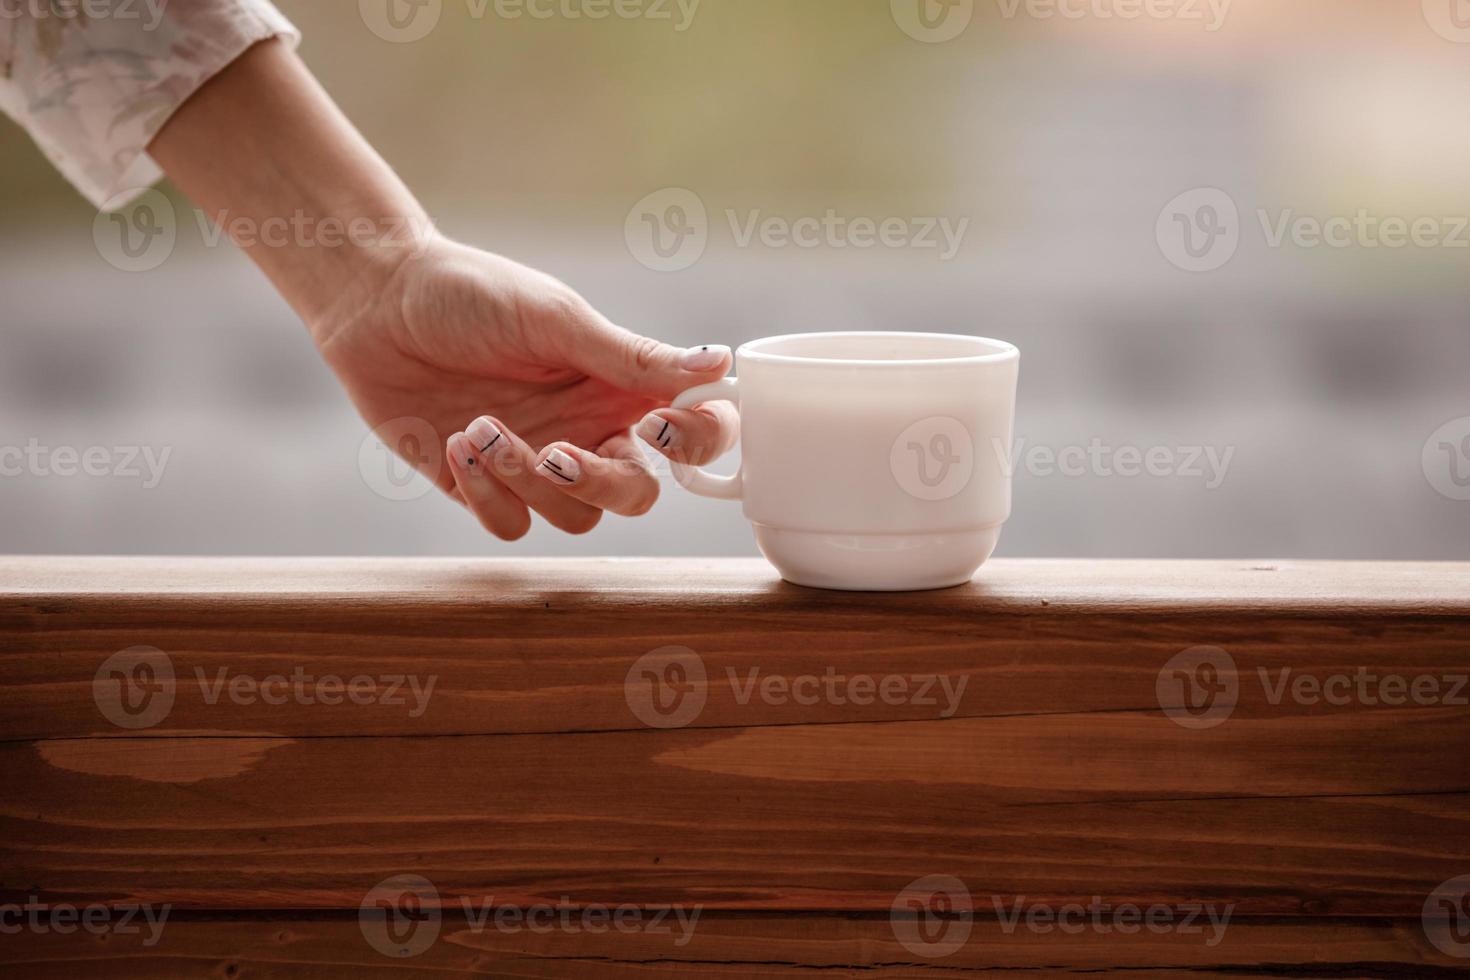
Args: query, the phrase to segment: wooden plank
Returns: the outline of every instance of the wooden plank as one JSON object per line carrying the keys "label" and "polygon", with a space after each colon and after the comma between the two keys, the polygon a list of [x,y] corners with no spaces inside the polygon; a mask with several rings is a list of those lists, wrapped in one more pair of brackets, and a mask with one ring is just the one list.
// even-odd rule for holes
{"label": "wooden plank", "polygon": [[362,978],[472,976],[638,980],[696,976],[728,979],[826,977],[1027,977],[1081,974],[1123,978],[1191,977],[1280,978],[1284,976],[1437,978],[1463,975],[1463,964],[1430,946],[1416,923],[1390,920],[1232,921],[1215,942],[1213,933],[1116,933],[1008,930],[997,920],[976,918],[964,944],[945,956],[928,959],[905,947],[887,918],[765,916],[711,913],[702,915],[685,942],[683,933],[552,931],[477,929],[462,917],[445,916],[432,943],[408,958],[390,959],[371,945],[355,917],[307,918],[298,914],[252,920],[169,918],[153,946],[143,945],[148,936],[23,934],[0,943],[0,963],[34,980],[71,980],[80,975],[106,980],[147,980],[350,976]]}
{"label": "wooden plank", "polygon": [[1463,712],[1417,710],[1341,720],[1243,721],[1196,733],[1148,715],[1040,716],[917,722],[584,734],[395,738],[57,740],[0,745],[0,863],[9,900],[37,891],[51,902],[96,898],[204,908],[353,908],[379,880],[402,872],[424,875],[450,900],[492,892],[510,902],[696,903],[711,908],[882,910],[918,876],[947,873],[988,894],[1075,902],[1097,894],[1117,901],[1234,904],[1242,914],[1416,916],[1437,884],[1470,868],[1470,720]]}
{"label": "wooden plank", "polygon": [[[632,730],[645,726],[629,697],[652,697],[657,674],[635,673],[641,658],[662,647],[684,647],[699,660],[703,707],[683,724],[710,727],[1158,710],[1160,673],[1182,650],[1218,646],[1232,659],[1236,718],[1341,714],[1345,705],[1275,696],[1281,684],[1339,676],[1430,678],[1441,686],[1436,704],[1464,706],[1470,646],[1470,564],[1295,564],[997,561],[969,586],[932,593],[874,596],[813,591],[782,584],[761,563],[710,560],[562,562],[9,558],[0,563],[0,739],[228,734],[269,736],[459,734]],[[171,709],[144,730],[118,727],[99,706],[98,672],[115,654],[140,645],[158,649],[173,677]],[[903,678],[913,697],[766,697],[763,692],[830,678],[848,692],[853,679]],[[356,705],[340,687],[364,677],[385,697]],[[1351,697],[1355,713],[1403,707],[1399,699]],[[247,684],[240,698],[222,684]]]}
{"label": "wooden plank", "polygon": [[[995,561],[970,586],[934,593],[874,596],[817,592],[783,584],[759,561],[461,561],[4,558],[0,570],[0,902],[171,904],[180,917],[162,948],[28,931],[0,942],[0,959],[32,976],[369,975],[386,972],[542,977],[875,975],[1440,976],[1464,964],[1429,945],[1419,914],[1433,888],[1470,870],[1470,713],[1460,679],[1470,670],[1470,564]],[[455,921],[460,901],[511,905],[678,905],[707,915],[697,939],[672,951],[649,937],[481,933]],[[990,909],[1089,904],[1231,909],[1225,941],[1209,947],[1180,934],[1130,936],[1006,930]],[[412,962],[387,961],[367,947],[353,911],[376,884],[405,872],[428,877],[449,918],[444,935]],[[899,942],[890,910],[915,880],[936,873],[958,877],[981,913],[966,944],[932,961]],[[155,647],[173,680],[100,670],[136,646]],[[323,678],[373,680],[365,703],[322,703]],[[397,675],[434,685],[420,705],[401,681],[396,705],[379,696]],[[118,715],[129,675],[143,695],[141,713]]]}
{"label": "wooden plank", "polygon": [[309,599],[318,596],[446,605],[525,604],[527,593],[575,595],[590,603],[643,606],[650,595],[712,601],[718,598],[802,599],[851,606],[960,608],[978,602],[987,608],[1032,608],[1042,603],[1094,609],[1098,606],[1294,610],[1364,609],[1465,613],[1470,605],[1470,562],[1226,561],[993,559],[968,586],[920,593],[844,593],[802,588],[781,582],[769,565],[758,559],[570,559],[252,558],[41,556],[0,556],[0,596],[103,599],[130,596],[147,600],[166,594]]}

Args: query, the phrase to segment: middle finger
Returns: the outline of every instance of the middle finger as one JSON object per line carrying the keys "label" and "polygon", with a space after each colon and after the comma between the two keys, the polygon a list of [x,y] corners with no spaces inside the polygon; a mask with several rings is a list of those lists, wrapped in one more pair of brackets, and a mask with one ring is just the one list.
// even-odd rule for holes
{"label": "middle finger", "polygon": [[539,454],[500,421],[484,415],[466,427],[466,434],[474,447],[482,453],[486,467],[492,477],[499,480],[527,505],[561,530],[574,534],[583,534],[592,530],[601,520],[602,510],[566,495],[535,474]]}

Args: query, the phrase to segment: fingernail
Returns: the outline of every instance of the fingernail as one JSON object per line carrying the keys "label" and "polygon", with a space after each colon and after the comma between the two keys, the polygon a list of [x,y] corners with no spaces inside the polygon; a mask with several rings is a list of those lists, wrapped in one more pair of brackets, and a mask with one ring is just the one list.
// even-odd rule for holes
{"label": "fingernail", "polygon": [[566,485],[575,483],[580,475],[580,466],[574,458],[559,449],[552,449],[538,467],[538,473],[545,478],[555,483]]}
{"label": "fingernail", "polygon": [[449,440],[449,452],[459,465],[472,472],[477,471],[480,465],[478,456],[474,451],[469,440],[464,433],[459,433]]}
{"label": "fingernail", "polygon": [[474,449],[481,454],[488,454],[494,451],[500,446],[502,434],[492,422],[485,416],[477,419],[468,426],[465,433]]}
{"label": "fingernail", "polygon": [[662,450],[668,449],[674,446],[678,435],[677,430],[670,421],[655,414],[648,414],[636,427],[636,434],[646,442]]}
{"label": "fingernail", "polygon": [[693,372],[709,371],[719,367],[730,353],[730,347],[722,345],[705,345],[690,348],[684,353],[682,365],[685,370]]}

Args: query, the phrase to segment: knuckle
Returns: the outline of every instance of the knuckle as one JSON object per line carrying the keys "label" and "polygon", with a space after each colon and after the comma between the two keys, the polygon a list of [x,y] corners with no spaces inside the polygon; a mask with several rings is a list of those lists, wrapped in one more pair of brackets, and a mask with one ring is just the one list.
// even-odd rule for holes
{"label": "knuckle", "polygon": [[601,519],[602,514],[600,510],[568,516],[559,522],[559,526],[567,533],[578,536],[588,534],[597,527]]}
{"label": "knuckle", "polygon": [[498,529],[492,528],[492,533],[501,540],[507,542],[515,542],[526,536],[530,529],[530,521]]}
{"label": "knuckle", "polygon": [[483,528],[497,539],[508,542],[512,542],[524,537],[531,527],[528,520],[524,522],[494,521],[490,515],[482,514],[477,511],[476,515]]}
{"label": "knuckle", "polygon": [[589,322],[593,315],[591,306],[579,293],[557,281],[553,280],[542,299],[543,315],[554,322],[578,324]]}
{"label": "knuckle", "polygon": [[648,337],[633,335],[628,341],[630,349],[629,354],[631,362],[638,371],[648,371],[656,365],[662,345],[659,341]]}
{"label": "knuckle", "polygon": [[642,517],[652,510],[658,498],[658,488],[656,483],[651,492],[642,495],[630,506],[623,512],[625,517]]}

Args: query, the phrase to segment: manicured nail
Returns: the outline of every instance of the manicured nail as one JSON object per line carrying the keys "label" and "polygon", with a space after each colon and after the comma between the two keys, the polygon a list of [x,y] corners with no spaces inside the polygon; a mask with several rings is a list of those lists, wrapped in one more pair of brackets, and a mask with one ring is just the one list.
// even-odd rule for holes
{"label": "manicured nail", "polygon": [[712,370],[720,366],[730,351],[729,346],[717,345],[704,345],[687,349],[683,357],[682,365],[685,370],[693,372],[700,372]]}
{"label": "manicured nail", "polygon": [[475,450],[482,454],[489,454],[496,450],[501,444],[502,434],[487,417],[479,417],[467,427],[466,435]]}
{"label": "manicured nail", "polygon": [[470,441],[463,432],[451,437],[448,447],[449,452],[456,462],[469,471],[474,472],[480,468],[480,459],[473,449]]}
{"label": "manicured nail", "polygon": [[646,442],[662,451],[672,448],[677,442],[678,431],[670,421],[655,414],[648,414],[636,427],[636,434]]}
{"label": "manicured nail", "polygon": [[580,466],[574,458],[559,449],[552,449],[538,467],[537,471],[543,477],[555,483],[565,485],[574,484],[580,476]]}

